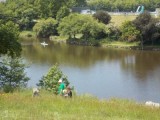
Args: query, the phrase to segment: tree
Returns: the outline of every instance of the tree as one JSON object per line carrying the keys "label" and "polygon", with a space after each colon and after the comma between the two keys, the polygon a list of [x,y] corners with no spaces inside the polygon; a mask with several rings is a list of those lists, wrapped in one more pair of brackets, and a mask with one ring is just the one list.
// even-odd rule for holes
{"label": "tree", "polygon": [[138,41],[140,38],[140,31],[136,29],[136,28],[132,22],[131,21],[127,21],[123,23],[120,30],[121,30],[122,36],[121,34],[120,40],[130,42]]}
{"label": "tree", "polygon": [[99,39],[100,39],[100,36],[98,35],[102,35],[101,34],[104,30],[104,24],[100,23],[92,17],[90,16],[85,16],[84,14],[83,19],[83,24],[81,25],[81,29],[80,30],[82,34],[84,39],[86,40],[90,38]]}
{"label": "tree", "polygon": [[115,40],[119,40],[118,39],[120,35],[120,31],[118,27],[111,23],[109,25],[108,23],[105,27],[105,32],[108,38]]}
{"label": "tree", "polygon": [[73,0],[44,0],[46,1],[42,0],[37,0],[37,5],[39,8],[41,15],[42,18],[48,18],[49,17],[56,18],[57,14],[57,13],[61,8],[61,7],[65,6],[69,8],[70,7],[72,6],[68,5],[68,3],[71,3],[69,2]]}
{"label": "tree", "polygon": [[82,7],[87,5],[86,0],[73,0],[75,4],[74,3],[74,7]]}
{"label": "tree", "polygon": [[58,33],[61,35],[67,35],[70,37],[68,38],[73,38],[75,39],[76,34],[80,34],[80,30],[81,26],[83,23],[83,17],[82,19],[81,15],[77,14],[71,14],[68,16],[63,18],[60,23],[58,27]]}
{"label": "tree", "polygon": [[47,38],[51,35],[56,35],[57,33],[57,29],[56,31],[57,25],[57,21],[56,20],[52,18],[47,18],[49,19],[39,21],[39,22],[35,24],[34,28],[33,26],[33,31],[35,31],[38,38],[39,37]]}
{"label": "tree", "polygon": [[58,22],[63,18],[66,16],[68,16],[70,13],[69,8],[65,7],[67,6],[62,6],[64,7],[61,7],[59,11],[57,12],[56,19]]}
{"label": "tree", "polygon": [[26,77],[26,73],[24,72],[25,68],[25,64],[21,61],[23,60],[17,57],[11,58],[13,57],[5,57],[2,61],[1,63],[0,61],[0,89],[1,87],[4,92],[13,92],[16,88],[25,87],[26,87],[27,83],[29,79],[30,78]]}
{"label": "tree", "polygon": [[21,30],[32,29],[33,25],[34,27],[35,22],[32,21],[38,18],[38,10],[32,6],[31,7],[25,8],[23,8],[16,10],[16,16],[18,16],[18,20],[15,22],[19,25],[20,29]]}
{"label": "tree", "polygon": [[140,32],[142,36],[141,43],[142,47],[144,45],[142,44],[149,43],[153,42],[153,41],[155,38],[155,34],[159,33],[158,32],[158,27],[156,25],[157,21],[154,17],[153,19],[149,12],[145,12],[141,14],[133,21],[133,23]]}
{"label": "tree", "polygon": [[157,6],[158,6],[159,0],[153,0],[155,1],[147,0],[131,0],[133,1],[125,0],[111,0],[113,1],[109,0],[87,0],[87,5],[93,9],[98,10],[114,11],[114,10],[118,9],[120,11],[136,11],[136,9],[138,6],[139,5],[143,5],[146,7],[144,8],[150,11],[154,11]]}
{"label": "tree", "polygon": [[58,29],[58,33],[59,31],[60,35],[67,35],[72,38],[75,38],[76,34],[82,34],[83,38],[86,40],[90,38],[94,38],[96,39],[100,37],[101,31],[102,33],[104,29],[103,28],[104,24],[100,23],[91,16],[76,14],[70,14],[70,15],[64,18],[60,23]]}
{"label": "tree", "polygon": [[105,11],[99,10],[101,11],[97,11],[94,15],[93,13],[93,17],[99,21],[100,22],[105,23],[103,24],[108,24],[110,22],[111,18],[111,16]]}
{"label": "tree", "polygon": [[13,57],[15,55],[17,56],[21,54],[21,49],[22,51],[21,44],[16,40],[18,40],[19,32],[18,26],[16,26],[13,22],[9,21],[11,22],[7,22],[6,24],[2,24],[0,21],[0,54],[7,54]]}
{"label": "tree", "polygon": [[58,89],[59,85],[58,83],[59,79],[63,79],[63,81],[67,87],[69,84],[69,80],[68,82],[67,76],[64,75],[57,64],[55,64],[55,65],[51,67],[47,74],[43,76],[41,80],[39,81],[38,86],[40,86],[46,89],[47,90],[52,92],[57,95],[58,93]]}

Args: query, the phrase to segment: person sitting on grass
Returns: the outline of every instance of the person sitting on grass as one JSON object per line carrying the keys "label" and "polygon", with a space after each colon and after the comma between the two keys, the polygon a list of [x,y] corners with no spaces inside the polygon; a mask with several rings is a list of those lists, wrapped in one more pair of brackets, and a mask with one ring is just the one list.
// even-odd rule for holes
{"label": "person sitting on grass", "polygon": [[64,96],[63,95],[63,90],[65,89],[65,85],[62,80],[61,78],[58,82],[59,84],[58,91],[58,95]]}
{"label": "person sitting on grass", "polygon": [[67,88],[63,90],[63,95],[65,98],[70,97],[71,99],[72,95],[72,92],[70,87],[68,85]]}
{"label": "person sitting on grass", "polygon": [[70,87],[68,85],[67,90],[68,97],[72,98],[72,91]]}

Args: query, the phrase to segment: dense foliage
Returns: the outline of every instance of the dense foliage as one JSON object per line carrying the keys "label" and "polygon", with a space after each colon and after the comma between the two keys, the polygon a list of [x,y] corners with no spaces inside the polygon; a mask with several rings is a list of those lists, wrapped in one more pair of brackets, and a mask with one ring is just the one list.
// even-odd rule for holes
{"label": "dense foliage", "polygon": [[113,1],[107,0],[44,0],[6,0],[6,2],[0,2],[0,19],[5,19],[3,20],[7,21],[11,20],[19,24],[21,30],[30,29],[34,26],[35,22],[34,23],[34,19],[38,19],[51,17],[58,20],[59,22],[59,20],[67,15],[72,7],[81,7],[88,6],[92,9],[96,10],[115,11],[136,11],[137,7],[140,5],[144,5],[145,9],[145,10],[154,11],[155,11],[155,8],[160,7],[160,3],[159,0],[153,0],[155,1],[147,0],[134,0],[130,1],[126,0],[121,1],[119,0],[111,0]]}
{"label": "dense foliage", "polygon": [[93,13],[93,17],[99,21],[100,22],[105,23],[103,24],[108,24],[110,22],[111,18],[111,16],[105,11],[101,11],[103,10],[99,11],[97,11],[94,15]]}
{"label": "dense foliage", "polygon": [[29,31],[33,27],[35,23],[34,20],[37,19],[52,17],[53,18],[59,20],[64,17],[70,12],[70,8],[71,8],[74,6],[81,6],[86,5],[86,1],[84,0],[6,0],[6,2],[0,2],[0,19],[4,19],[2,20],[7,21],[11,20],[15,22],[19,25],[21,30],[29,29]]}
{"label": "dense foliage", "polygon": [[1,22],[0,23],[0,54],[7,54],[13,57],[13,56],[17,55],[16,56],[20,55],[21,49],[21,44],[17,41],[18,40],[19,32],[19,31],[18,27],[12,22],[10,21],[5,24]]}
{"label": "dense foliage", "polygon": [[120,38],[120,40],[130,42],[132,42],[140,40],[140,31],[136,29],[136,28],[132,22],[131,21],[127,21],[123,23],[121,27],[121,30],[122,34]]}
{"label": "dense foliage", "polygon": [[140,31],[142,39],[141,43],[143,44],[147,43],[151,43],[153,44],[155,42],[160,42],[158,41],[160,38],[160,31],[159,33],[160,27],[155,24],[159,23],[159,21],[151,16],[150,13],[146,12],[145,12],[143,13],[138,16],[137,17],[133,22],[133,23],[137,29],[138,30]]}
{"label": "dense foliage", "polygon": [[52,18],[49,18],[45,20],[38,21],[33,28],[33,31],[35,31],[37,36],[38,37],[42,37],[47,38],[51,35],[56,35],[57,33],[56,26],[57,28],[57,21],[56,20]]}
{"label": "dense foliage", "polygon": [[71,38],[75,38],[77,34],[82,34],[82,38],[84,38],[86,40],[90,38],[96,38],[100,37],[99,34],[104,31],[103,26],[104,25],[100,23],[91,16],[82,15],[78,14],[72,14],[68,16],[63,19],[62,20],[60,24],[59,23],[58,32],[62,35],[67,35]]}
{"label": "dense foliage", "polygon": [[155,11],[155,8],[160,7],[160,1],[158,0],[153,0],[155,1],[149,0],[88,0],[88,7],[89,5],[92,9],[99,10],[114,11],[136,11],[136,10],[139,5],[143,5],[144,6],[146,10],[151,11]]}
{"label": "dense foliage", "polygon": [[58,94],[58,89],[59,85],[58,83],[59,79],[63,79],[63,81],[67,87],[69,84],[69,82],[67,78],[62,72],[57,64],[55,64],[55,65],[51,67],[47,74],[43,76],[41,80],[39,81],[38,86],[39,86],[46,89],[47,90],[53,92],[54,94]]}
{"label": "dense foliage", "polygon": [[[6,0],[6,2],[0,4],[0,19],[4,24],[9,21],[13,21],[15,23],[19,25],[20,30],[26,30],[26,29],[35,31],[38,37],[45,37],[47,38],[52,35],[61,35],[68,36],[69,40],[74,40],[86,43],[95,42],[99,41],[104,38],[111,39],[119,40],[131,42],[134,41],[141,41],[141,44],[151,44],[159,43],[160,33],[160,26],[158,26],[158,20],[154,18],[148,13],[143,13],[139,15],[133,22],[127,22],[122,25],[120,29],[116,26],[114,24],[110,23],[111,17],[106,11],[128,11],[132,12],[136,11],[136,10],[139,5],[143,5],[145,8],[145,10],[151,11],[155,11],[155,7],[160,7],[160,3],[159,0],[153,0],[155,1],[147,0],[134,0],[130,1],[126,0],[121,1],[119,0],[71,0],[40,0]],[[76,14],[71,13],[73,7],[80,7],[82,8],[87,6],[97,11],[93,16]],[[5,53],[9,50],[3,51],[6,49],[1,49],[4,45],[1,46],[0,53]],[[17,43],[17,46],[15,48],[19,48]],[[0,35],[3,36],[4,33]],[[8,46],[8,42],[4,41],[6,42]]]}
{"label": "dense foliage", "polygon": [[1,90],[3,90],[5,92],[13,92],[16,88],[25,87],[26,87],[27,83],[29,79],[30,78],[26,77],[26,73],[24,72],[25,70],[25,65],[22,61],[22,59],[16,57],[12,58],[11,57],[7,57],[3,59],[1,63],[0,61],[0,86]]}

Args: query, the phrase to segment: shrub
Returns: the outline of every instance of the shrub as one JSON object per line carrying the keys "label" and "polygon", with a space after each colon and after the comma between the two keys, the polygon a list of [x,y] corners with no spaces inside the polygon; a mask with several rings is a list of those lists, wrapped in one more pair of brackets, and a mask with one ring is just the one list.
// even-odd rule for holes
{"label": "shrub", "polygon": [[98,11],[92,16],[100,22],[105,23],[103,24],[108,24],[110,22],[111,18],[111,16],[105,11],[99,10],[101,11]]}
{"label": "shrub", "polygon": [[4,92],[13,92],[16,88],[25,87],[26,87],[27,83],[29,79],[30,78],[26,77],[26,73],[24,72],[25,66],[26,65],[22,63],[22,59],[18,58],[5,57],[2,61],[1,63],[0,61],[0,89],[1,87]]}
{"label": "shrub", "polygon": [[57,35],[57,29],[56,31],[57,25],[57,21],[56,20],[52,18],[47,18],[49,19],[39,21],[39,22],[35,24],[34,28],[33,26],[33,31],[36,32],[37,37],[49,38],[49,36],[53,35]]}
{"label": "shrub", "polygon": [[120,35],[120,31],[116,26],[112,24],[109,24],[105,26],[105,32],[108,38],[113,40],[117,40],[118,39]]}
{"label": "shrub", "polygon": [[59,87],[58,83],[59,79],[63,79],[63,81],[67,87],[69,84],[69,80],[68,82],[67,76],[64,75],[56,63],[53,67],[51,67],[47,74],[42,77],[42,78],[37,85],[45,89],[54,93],[54,94],[58,94],[58,85]]}
{"label": "shrub", "polygon": [[120,40],[129,42],[133,42],[139,40],[140,36],[140,31],[136,29],[136,28],[132,22],[131,21],[127,21],[123,23],[120,30],[121,30],[122,36],[121,34]]}
{"label": "shrub", "polygon": [[147,43],[151,43],[151,41],[153,45],[153,41],[159,38],[160,31],[159,33],[158,29],[159,29],[157,25],[156,27],[157,22],[158,24],[157,19],[153,18],[152,17],[149,12],[145,12],[141,14],[133,21],[133,23],[140,32],[142,36],[142,39],[141,44]]}

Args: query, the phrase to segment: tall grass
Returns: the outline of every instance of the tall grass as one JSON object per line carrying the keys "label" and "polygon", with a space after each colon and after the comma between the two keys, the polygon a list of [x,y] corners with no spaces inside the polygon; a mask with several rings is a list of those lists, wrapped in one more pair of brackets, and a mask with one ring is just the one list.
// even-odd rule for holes
{"label": "tall grass", "polygon": [[100,45],[104,47],[110,47],[123,48],[128,48],[135,47],[139,46],[140,42],[128,42],[114,41],[110,41],[106,39],[106,40],[101,41]]}
{"label": "tall grass", "polygon": [[126,21],[134,21],[132,20],[136,19],[137,15],[111,15],[111,23],[112,23],[119,27],[119,25],[120,27],[122,23]]}
{"label": "tall grass", "polygon": [[64,98],[60,96],[55,96],[45,91],[41,91],[41,96],[33,98],[31,90],[25,90],[25,91],[13,93],[14,94],[0,94],[0,120],[159,120],[160,116],[160,109],[152,108],[145,107],[145,106],[141,104],[137,104],[136,102],[127,100],[109,99],[111,100],[99,100],[96,98],[89,96],[73,96],[73,98],[69,99]]}
{"label": "tall grass", "polygon": [[36,38],[36,33],[32,31],[24,31],[20,32],[19,38]]}

